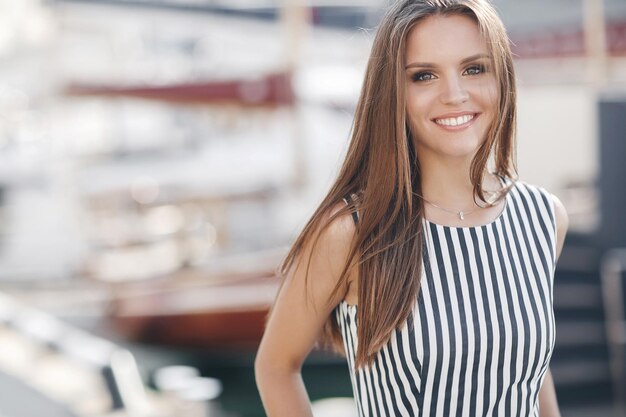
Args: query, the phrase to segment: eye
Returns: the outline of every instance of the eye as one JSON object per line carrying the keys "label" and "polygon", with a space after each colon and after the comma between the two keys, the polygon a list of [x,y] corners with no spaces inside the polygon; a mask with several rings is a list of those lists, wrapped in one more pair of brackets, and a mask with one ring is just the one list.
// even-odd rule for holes
{"label": "eye", "polygon": [[412,75],[411,79],[416,82],[420,82],[429,81],[435,79],[435,75],[429,72],[419,72]]}
{"label": "eye", "polygon": [[469,67],[464,71],[464,74],[471,75],[477,75],[486,72],[486,68],[485,65],[480,64],[476,64]]}

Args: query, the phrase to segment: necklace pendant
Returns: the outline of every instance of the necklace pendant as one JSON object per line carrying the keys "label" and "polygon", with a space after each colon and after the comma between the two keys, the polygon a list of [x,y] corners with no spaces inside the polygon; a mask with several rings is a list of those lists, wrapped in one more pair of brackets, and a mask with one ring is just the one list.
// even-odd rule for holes
{"label": "necklace pendant", "polygon": [[460,220],[464,220],[464,215],[463,211],[461,211],[458,213]]}

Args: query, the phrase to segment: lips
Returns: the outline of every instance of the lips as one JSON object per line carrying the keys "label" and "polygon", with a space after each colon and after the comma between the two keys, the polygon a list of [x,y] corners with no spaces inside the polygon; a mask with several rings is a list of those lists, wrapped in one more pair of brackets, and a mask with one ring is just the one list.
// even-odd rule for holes
{"label": "lips", "polygon": [[461,128],[467,126],[476,119],[479,115],[479,113],[465,112],[464,113],[450,114],[439,117],[431,120],[438,125],[445,128]]}

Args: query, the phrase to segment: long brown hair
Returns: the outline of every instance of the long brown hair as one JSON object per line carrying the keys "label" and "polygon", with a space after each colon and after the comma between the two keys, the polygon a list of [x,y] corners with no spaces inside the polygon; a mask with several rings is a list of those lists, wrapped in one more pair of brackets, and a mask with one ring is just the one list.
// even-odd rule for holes
{"label": "long brown hair", "polygon": [[[327,194],[296,240],[278,270],[284,277],[295,264],[305,245],[311,241],[315,244],[320,233],[336,218],[358,210],[359,219],[349,255],[335,290],[344,288],[352,268],[358,267],[358,345],[355,362],[358,367],[370,364],[379,350],[388,340],[392,332],[406,321],[418,297],[422,265],[422,221],[424,213],[418,161],[406,116],[405,97],[405,44],[407,35],[417,22],[430,15],[466,15],[476,21],[493,57],[494,71],[499,84],[498,115],[472,162],[470,174],[475,196],[486,202],[482,186],[483,174],[490,163],[495,174],[503,177],[516,178],[515,154],[516,92],[513,64],[507,36],[501,20],[487,0],[401,0],[392,5],[383,18],[374,40],[361,93],[356,109],[348,151],[337,178]],[[322,334],[322,343],[342,350],[342,340],[336,321],[330,316]],[[355,196],[355,204],[331,213],[345,196]]]}

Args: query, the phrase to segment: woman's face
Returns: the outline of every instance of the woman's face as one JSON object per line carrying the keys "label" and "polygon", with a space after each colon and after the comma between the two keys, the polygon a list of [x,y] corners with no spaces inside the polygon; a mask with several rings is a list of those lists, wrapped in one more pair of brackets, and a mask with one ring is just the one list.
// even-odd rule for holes
{"label": "woman's face", "polygon": [[476,23],[469,17],[459,15],[445,16],[432,15],[419,22],[408,34],[405,53],[407,117],[414,137],[419,158],[472,158],[484,140],[496,114],[498,88],[487,46]]}

